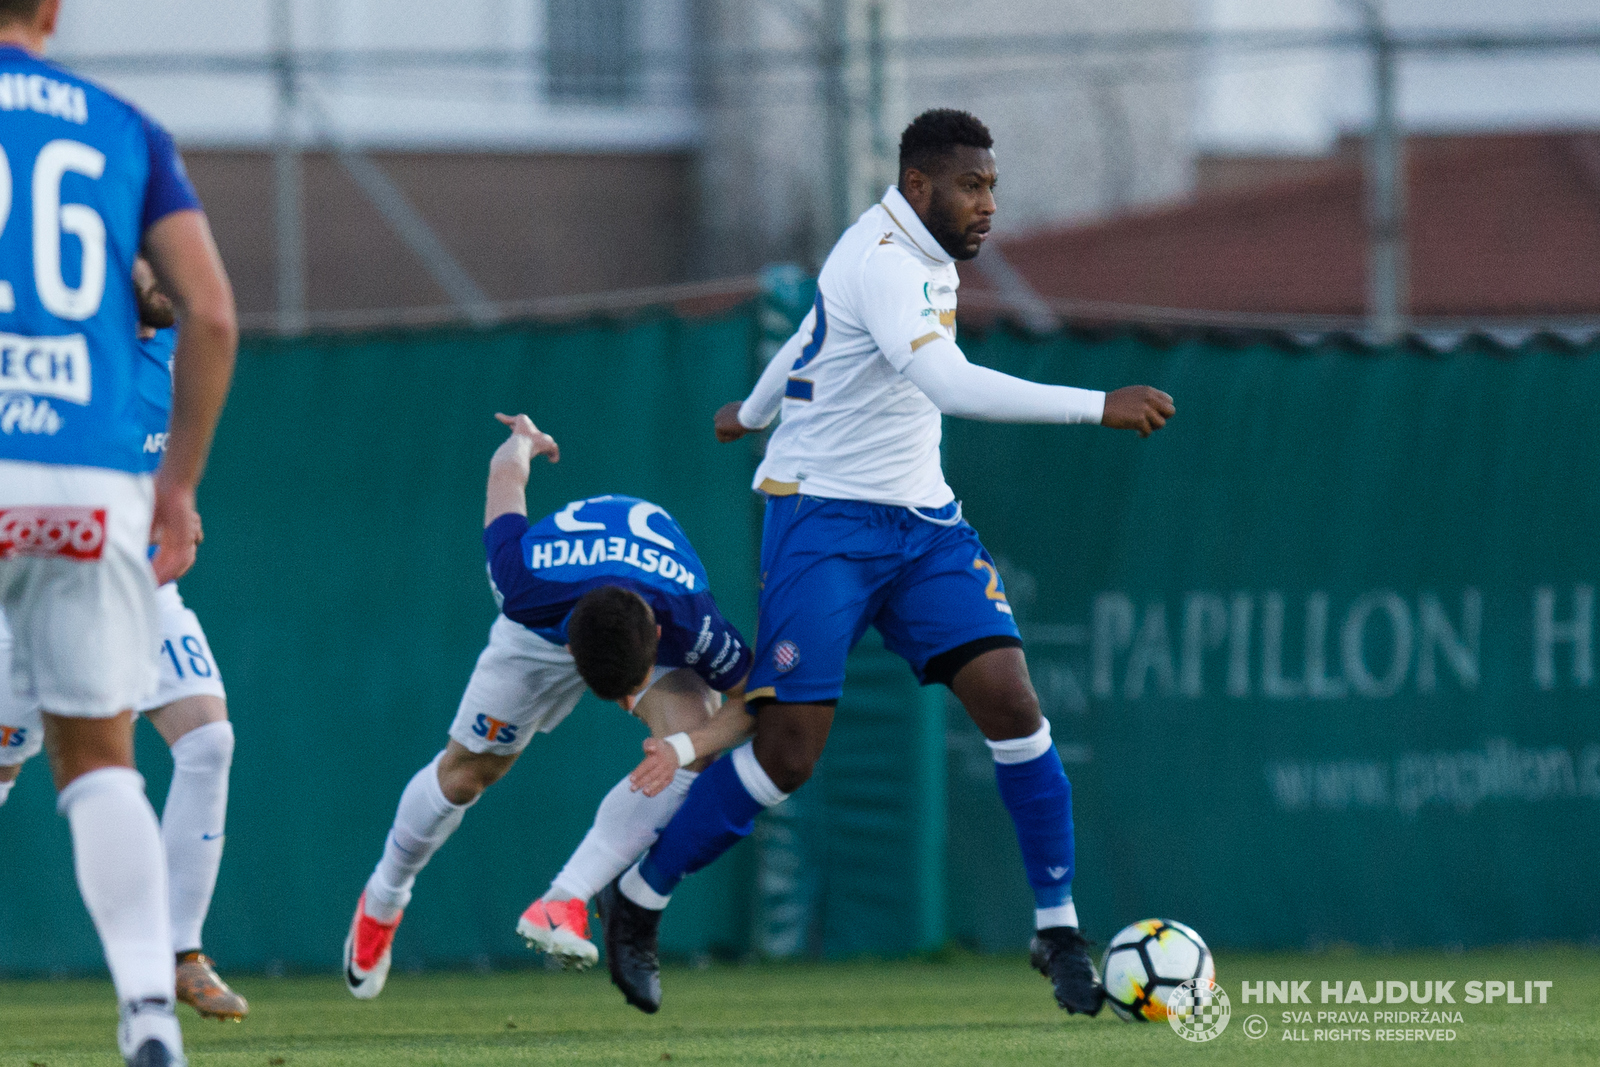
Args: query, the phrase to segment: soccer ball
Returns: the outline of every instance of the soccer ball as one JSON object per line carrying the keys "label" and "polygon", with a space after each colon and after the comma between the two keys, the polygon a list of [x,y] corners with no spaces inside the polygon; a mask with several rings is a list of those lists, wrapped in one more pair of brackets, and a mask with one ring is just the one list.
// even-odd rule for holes
{"label": "soccer ball", "polygon": [[1126,1021],[1141,1022],[1166,1020],[1168,998],[1179,984],[1192,979],[1214,979],[1215,970],[1212,955],[1202,939],[1194,930],[1180,923],[1161,919],[1146,919],[1126,927],[1111,940],[1102,961],[1103,982],[1107,1000],[1115,1014]]}

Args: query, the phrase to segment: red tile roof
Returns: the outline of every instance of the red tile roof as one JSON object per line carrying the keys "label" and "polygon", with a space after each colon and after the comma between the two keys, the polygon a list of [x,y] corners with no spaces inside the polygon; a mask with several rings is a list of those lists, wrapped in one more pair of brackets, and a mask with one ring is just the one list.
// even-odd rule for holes
{"label": "red tile roof", "polygon": [[[1003,239],[999,246],[1010,263],[1045,299],[1094,300],[1173,308],[1296,314],[1360,314],[1364,307],[1366,245],[1360,152],[1346,152],[1315,177],[1200,195],[1190,201],[1087,225],[1059,228]],[[1539,133],[1412,137],[1407,146],[1412,315],[1432,317],[1586,315],[1600,313],[1600,132]],[[976,291],[992,287],[970,263],[962,273]]]}

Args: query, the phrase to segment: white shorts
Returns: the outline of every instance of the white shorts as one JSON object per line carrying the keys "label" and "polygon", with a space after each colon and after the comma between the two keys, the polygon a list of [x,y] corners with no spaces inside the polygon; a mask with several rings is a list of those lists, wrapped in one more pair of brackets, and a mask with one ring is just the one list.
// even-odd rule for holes
{"label": "white shorts", "polygon": [[[161,628],[160,681],[156,696],[133,710],[141,713],[156,710],[183,698],[208,694],[226,700],[221,676],[195,613],[184,605],[175,582],[161,587],[157,594]],[[17,695],[10,685],[0,685],[0,766],[20,765],[41,751],[43,731],[39,705]],[[0,667],[10,663],[12,636],[4,615],[0,611]]]}
{"label": "white shorts", "polygon": [[157,594],[161,639],[158,647],[159,685],[154,697],[136,706],[138,712],[153,711],[186,697],[209,695],[225,700],[226,696],[220,672],[195,612],[186,607],[179,593],[176,581],[160,587]]}
{"label": "white shorts", "polygon": [[[39,753],[43,743],[43,730],[38,706],[17,695],[8,682],[0,684],[0,766],[18,766]],[[12,637],[3,614],[0,612],[0,666],[9,670],[12,650]]]}
{"label": "white shorts", "polygon": [[[549,733],[572,712],[586,688],[570,652],[501,614],[491,627],[488,645],[478,659],[448,735],[471,752],[511,756],[520,752],[535,733]],[[650,677],[651,686],[673,669],[657,666]]]}
{"label": "white shorts", "polygon": [[156,636],[158,630],[155,582],[146,554],[153,501],[152,477],[94,468],[0,461],[0,600],[12,628],[11,683],[19,699],[61,716],[105,718],[145,703],[157,687]]}

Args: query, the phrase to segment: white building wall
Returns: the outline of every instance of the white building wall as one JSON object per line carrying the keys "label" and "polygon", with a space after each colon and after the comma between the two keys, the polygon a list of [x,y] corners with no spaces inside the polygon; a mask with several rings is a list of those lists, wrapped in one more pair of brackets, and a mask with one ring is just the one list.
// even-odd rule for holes
{"label": "white building wall", "polygon": [[[1216,152],[1304,154],[1325,151],[1342,132],[1359,131],[1371,121],[1370,65],[1359,52],[1313,51],[1245,54],[1219,51],[1206,54],[1196,134],[1203,149]],[[1412,131],[1439,132],[1525,128],[1595,127],[1600,124],[1600,57],[1589,51],[1553,49],[1540,51],[1404,56],[1400,68],[1398,105],[1401,122]],[[1500,31],[1559,34],[1566,28],[1600,29],[1600,2],[1588,0],[1376,0],[1387,23],[1398,30]],[[1203,25],[1218,31],[1351,29],[1360,25],[1357,0],[1201,0]]]}
{"label": "white building wall", "polygon": [[[303,77],[302,136],[393,149],[616,150],[679,148],[695,144],[698,129],[687,65],[691,49],[691,0],[639,0],[640,37],[649,53],[639,99],[625,105],[585,106],[547,101],[543,87],[544,0],[234,0],[65,0],[63,22],[52,55],[72,62],[142,105],[191,147],[262,147],[276,137],[277,81],[260,66],[276,47],[274,13],[282,4],[290,15],[293,46],[308,62],[342,49],[368,55],[342,70],[319,69]],[[455,61],[433,64],[376,62],[374,51],[454,53]],[[106,61],[108,57],[139,58],[155,65],[148,74]],[[198,58],[234,65],[230,71],[196,71]],[[152,58],[174,53],[181,58],[165,65]]]}

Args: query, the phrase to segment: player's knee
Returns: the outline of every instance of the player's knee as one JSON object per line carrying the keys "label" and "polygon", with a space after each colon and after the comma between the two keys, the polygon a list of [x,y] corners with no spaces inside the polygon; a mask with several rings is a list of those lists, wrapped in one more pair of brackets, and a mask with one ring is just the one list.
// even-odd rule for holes
{"label": "player's knee", "polygon": [[808,752],[791,749],[765,753],[758,752],[758,761],[776,787],[783,793],[792,793],[808,781],[814,770],[816,758]]}
{"label": "player's knee", "polygon": [[216,775],[224,773],[230,768],[235,746],[235,737],[231,723],[224,720],[203,725],[189,731],[172,743],[171,748],[175,769],[191,773]]}
{"label": "player's knee", "polygon": [[439,763],[438,776],[440,791],[448,802],[458,806],[472,803],[490,786],[499,780],[509,768],[511,761],[504,757],[486,753],[472,753],[463,749],[459,751],[447,751]]}
{"label": "player's knee", "polygon": [[806,782],[812,775],[820,750],[803,732],[791,730],[768,730],[764,722],[757,735],[753,748],[757,761],[780,792],[792,793]]}
{"label": "player's knee", "polygon": [[1007,740],[1030,736],[1041,727],[1042,715],[1037,695],[1027,679],[1017,679],[993,688],[970,712],[988,740]]}

